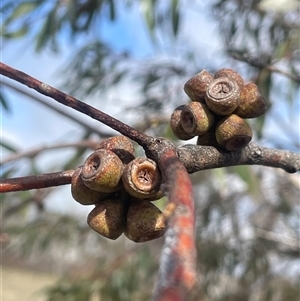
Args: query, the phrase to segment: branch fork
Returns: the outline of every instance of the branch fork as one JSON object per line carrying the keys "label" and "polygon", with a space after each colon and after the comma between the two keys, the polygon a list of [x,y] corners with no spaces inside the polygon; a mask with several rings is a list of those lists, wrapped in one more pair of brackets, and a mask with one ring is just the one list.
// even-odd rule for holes
{"label": "branch fork", "polygon": [[[201,170],[243,164],[258,164],[280,168],[292,173],[300,170],[300,155],[292,152],[264,148],[251,143],[241,150],[235,152],[221,151],[212,146],[186,145],[176,148],[171,142],[164,138],[154,138],[136,130],[116,119],[71,96],[64,93],[20,71],[0,63],[0,74],[8,77],[36,90],[43,95],[48,96],[60,103],[85,114],[105,124],[136,142],[144,148],[147,157],[153,160],[157,163],[162,174],[164,191],[168,198],[169,202],[164,212],[167,225],[164,244],[161,256],[158,280],[153,295],[153,301],[181,301],[186,300],[186,296],[192,289],[196,282],[196,251],[194,238],[195,226],[193,187],[188,173],[192,173]],[[75,170],[10,179],[5,179],[0,182],[0,192],[5,192],[40,188],[70,184]],[[206,87],[211,78],[204,83]]]}

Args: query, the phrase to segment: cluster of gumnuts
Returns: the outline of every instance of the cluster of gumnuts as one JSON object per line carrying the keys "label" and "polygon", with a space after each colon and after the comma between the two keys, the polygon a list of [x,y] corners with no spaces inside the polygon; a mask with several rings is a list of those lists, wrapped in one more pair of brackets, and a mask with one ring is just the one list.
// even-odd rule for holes
{"label": "cluster of gumnuts", "polygon": [[[74,199],[82,205],[95,205],[87,218],[88,225],[99,234],[111,239],[116,239],[123,233],[131,240],[137,242],[148,241],[162,236],[165,232],[164,214],[151,202],[162,198],[161,185],[162,177],[156,162],[146,157],[135,157],[134,146],[126,136],[115,136],[102,141],[80,167],[74,171],[71,184],[71,192]],[[221,69],[213,76],[205,70],[197,74],[185,83],[184,90],[191,100],[188,104],[177,107],[171,115],[170,124],[175,135],[182,140],[188,140],[196,136],[198,145],[210,145],[230,151],[236,151],[246,146],[252,140],[252,130],[244,119],[257,117],[266,112],[266,106],[264,100],[257,87],[254,83],[245,84],[243,78],[236,72],[230,69]]]}
{"label": "cluster of gumnuts", "polygon": [[123,233],[131,240],[135,242],[145,242],[163,236],[165,232],[165,227],[163,213],[151,202],[163,197],[160,189],[162,178],[160,171],[156,163],[151,159],[144,157],[135,157],[135,152],[134,147],[130,140],[124,136],[116,136],[107,139],[99,143],[94,152],[85,160],[84,164],[76,169],[73,175],[71,185],[71,192],[74,199],[82,205],[96,205],[88,215],[87,220],[89,226],[98,233],[110,239],[116,239]]}
{"label": "cluster of gumnuts", "polygon": [[230,69],[221,69],[213,75],[204,70],[194,76],[185,83],[184,90],[191,100],[188,104],[182,105],[176,108],[171,116],[170,125],[176,137],[182,140],[188,140],[197,136],[197,145],[212,146],[230,151],[236,151],[245,147],[252,140],[252,131],[245,119],[258,117],[266,112],[266,105],[263,97],[254,83],[249,83],[245,84],[241,75]]}

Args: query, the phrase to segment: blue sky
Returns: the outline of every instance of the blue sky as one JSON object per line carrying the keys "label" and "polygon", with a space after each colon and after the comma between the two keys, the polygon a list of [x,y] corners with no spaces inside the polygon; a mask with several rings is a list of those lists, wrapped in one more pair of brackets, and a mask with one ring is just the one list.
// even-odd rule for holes
{"label": "blue sky", "polygon": [[[24,149],[45,145],[71,140],[82,131],[79,125],[64,118],[25,97],[5,88],[11,108],[12,113],[1,112],[1,123],[3,139],[7,139],[19,148]],[[58,70],[72,54],[73,46],[65,42],[61,55],[56,55],[48,51],[37,54],[34,50],[34,46],[29,40],[22,40],[9,43],[2,50],[1,59],[5,63],[57,88],[61,80]],[[118,21],[114,23],[104,20],[102,26],[102,37],[109,42],[111,46],[118,50],[130,50],[138,57],[142,58],[151,56],[153,52],[151,42],[146,34],[144,25],[138,13],[129,14],[121,11]],[[189,33],[190,42],[210,50],[204,53],[204,61],[214,60],[220,67],[226,66],[227,61],[221,56],[222,48],[216,24],[210,16],[206,14],[206,6],[208,1],[202,1],[197,12],[187,8],[184,22],[183,31]],[[58,189],[51,198],[54,202],[48,202],[50,208],[67,212],[70,207],[77,211],[80,207],[70,197],[69,186],[63,188],[63,193],[69,201],[61,202],[61,196],[62,191]],[[67,150],[61,152],[58,158],[56,152],[48,152],[39,157],[38,162],[46,172],[53,162],[53,153],[56,161],[63,160],[71,154]],[[123,120],[122,106],[111,106],[109,100],[103,110],[112,115]],[[122,86],[122,99],[130,101],[134,87],[126,87]],[[275,122],[270,121],[269,131],[270,135],[281,133]],[[77,112],[72,112],[77,116],[100,127],[99,123]],[[117,99],[120,91],[116,90],[109,93],[109,97]],[[293,120],[299,121],[299,105]],[[275,109],[282,112],[285,108],[280,105]],[[203,14],[202,18],[198,18],[200,10]],[[51,103],[55,102],[48,98]],[[71,111],[71,109],[65,108],[66,110]],[[290,124],[288,119],[286,124]],[[6,154],[5,150],[2,155]]]}
{"label": "blue sky", "polygon": [[[60,116],[27,97],[5,88],[4,92],[8,96],[11,113],[1,112],[2,134],[3,139],[7,140],[20,149],[25,150],[30,148],[62,142],[66,142],[82,131],[79,125]],[[72,54],[72,47],[66,42],[60,55],[56,55],[47,50],[37,54],[34,50],[34,45],[28,39],[7,43],[1,53],[3,62],[55,87],[59,87],[60,79],[58,70]],[[118,21],[114,23],[103,21],[102,28],[102,37],[109,42],[111,46],[118,50],[130,50],[139,58],[152,56],[153,50],[152,45],[147,35],[145,27],[139,14],[135,12],[130,15],[125,12],[120,12]],[[91,209],[84,208],[73,201],[70,195],[70,187],[66,186],[57,190],[47,203],[48,208],[65,212],[72,208],[76,211],[85,212]],[[37,162],[46,173],[53,162],[53,157],[57,164],[71,154],[67,151],[59,151],[61,156],[57,157],[57,152],[46,152],[39,156]],[[201,44],[210,43],[216,46],[219,42],[211,40],[210,36],[215,29],[212,22],[207,22],[204,17],[202,23]],[[107,106],[102,109],[106,112],[120,119],[124,118],[121,106]],[[183,30],[193,31],[193,23],[197,22],[199,26],[199,14],[189,10],[189,21]],[[122,87],[122,99],[130,101],[132,87]],[[68,108],[64,108],[87,121],[101,127],[99,123]],[[117,99],[121,91],[112,91],[108,96]],[[22,159],[19,164],[24,165],[21,174],[26,171],[26,165]],[[64,200],[69,199],[70,201],[61,202],[61,195],[65,195]],[[26,90],[26,86],[10,81]],[[3,151],[2,156],[5,157],[7,151]],[[49,97],[49,102],[55,103]],[[31,89],[27,89],[31,92],[36,93]],[[211,51],[209,55],[213,55]]]}
{"label": "blue sky", "polygon": [[[57,116],[48,110],[24,97],[5,88],[5,92],[9,96],[12,113],[7,115],[6,111],[2,113],[3,137],[8,138],[14,143],[22,147],[34,146],[40,143],[45,143],[53,138],[58,139],[63,128],[67,131],[71,130],[75,125],[65,124],[63,118]],[[63,51],[60,55],[56,55],[48,51],[37,54],[34,50],[34,46],[29,40],[22,40],[9,43],[5,46],[2,52],[2,58],[3,62],[57,88],[60,80],[58,71],[72,54],[72,46],[65,43]],[[135,13],[130,14],[120,11],[120,15],[117,22],[113,23],[106,20],[102,22],[102,37],[110,43],[112,47],[118,50],[130,49],[136,56],[141,58],[151,56],[153,50],[145,29],[143,22],[139,14]],[[215,48],[218,43],[218,39],[214,40],[210,37],[216,26],[212,26],[213,22],[210,23],[206,22],[208,18],[202,18],[203,22],[199,24],[199,14],[189,11],[188,17],[190,22],[185,22],[186,26],[183,30],[192,31],[194,22],[201,26],[201,44],[212,43]],[[58,119],[55,123],[49,123],[52,125],[48,127],[47,120],[52,120],[54,117]],[[209,51],[209,56],[214,55],[213,51]],[[36,124],[40,125],[37,132]],[[114,108],[106,108],[109,111]],[[63,123],[62,128],[59,123]]]}

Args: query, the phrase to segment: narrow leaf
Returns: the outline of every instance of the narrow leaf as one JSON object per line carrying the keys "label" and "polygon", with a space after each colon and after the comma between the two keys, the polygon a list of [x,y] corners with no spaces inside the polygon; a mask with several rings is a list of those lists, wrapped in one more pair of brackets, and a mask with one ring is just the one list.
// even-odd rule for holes
{"label": "narrow leaf", "polygon": [[2,138],[1,140],[0,138],[0,146],[1,146],[6,149],[12,152],[16,153],[19,150],[14,146],[10,143],[11,142],[6,141]]}
{"label": "narrow leaf", "polygon": [[178,0],[172,0],[172,27],[174,35],[175,36],[177,36],[178,32],[180,17],[180,16],[178,8]]}
{"label": "narrow leaf", "polygon": [[10,31],[6,31],[2,29],[1,32],[2,32],[2,36],[5,38],[19,38],[25,36],[28,32],[29,29],[28,26],[23,25],[22,27],[14,31],[8,32]]}
{"label": "narrow leaf", "polygon": [[11,111],[10,107],[9,107],[7,99],[5,95],[4,95],[2,90],[0,90],[0,101],[1,105],[5,111],[10,113]]}
{"label": "narrow leaf", "polygon": [[115,13],[115,9],[114,2],[113,0],[109,0],[109,10],[110,20],[113,21],[114,21],[116,17]]}
{"label": "narrow leaf", "polygon": [[10,16],[6,21],[5,23],[7,24],[19,18],[35,9],[38,4],[36,2],[26,1],[17,6],[14,10]]}

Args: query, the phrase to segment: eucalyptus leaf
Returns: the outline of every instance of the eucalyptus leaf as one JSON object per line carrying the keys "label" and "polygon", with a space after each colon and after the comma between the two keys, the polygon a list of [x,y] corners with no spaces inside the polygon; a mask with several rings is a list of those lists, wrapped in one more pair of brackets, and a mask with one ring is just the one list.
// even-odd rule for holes
{"label": "eucalyptus leaf", "polygon": [[179,0],[172,0],[171,8],[172,14],[172,27],[174,36],[177,36],[179,27],[180,18],[179,7]]}
{"label": "eucalyptus leaf", "polygon": [[3,108],[7,113],[11,113],[11,111],[7,97],[3,92],[3,89],[0,89],[0,103]]}
{"label": "eucalyptus leaf", "polygon": [[23,2],[22,2],[17,6],[15,8],[9,17],[9,18],[6,19],[5,24],[6,25],[7,25],[23,16],[27,14],[32,13],[32,11],[36,9],[39,5],[38,1],[25,1]]}
{"label": "eucalyptus leaf", "polygon": [[19,149],[12,143],[8,141],[2,137],[0,140],[0,146],[7,150],[12,152],[17,153]]}

